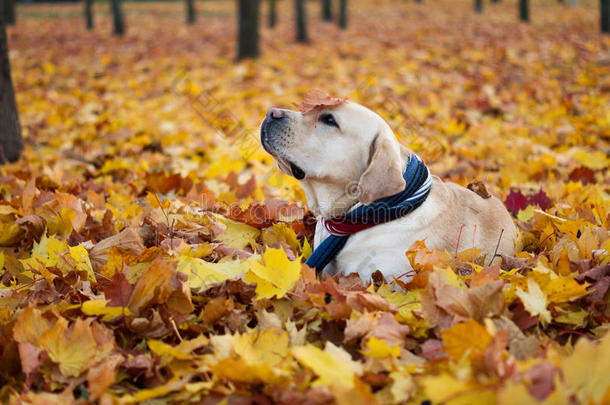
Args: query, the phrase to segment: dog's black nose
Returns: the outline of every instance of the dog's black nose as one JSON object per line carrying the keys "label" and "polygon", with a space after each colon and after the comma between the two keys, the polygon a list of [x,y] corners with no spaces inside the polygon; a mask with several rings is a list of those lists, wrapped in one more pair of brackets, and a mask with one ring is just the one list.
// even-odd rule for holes
{"label": "dog's black nose", "polygon": [[278,120],[282,119],[284,116],[284,112],[281,110],[277,108],[270,108],[268,111],[266,116],[271,119]]}

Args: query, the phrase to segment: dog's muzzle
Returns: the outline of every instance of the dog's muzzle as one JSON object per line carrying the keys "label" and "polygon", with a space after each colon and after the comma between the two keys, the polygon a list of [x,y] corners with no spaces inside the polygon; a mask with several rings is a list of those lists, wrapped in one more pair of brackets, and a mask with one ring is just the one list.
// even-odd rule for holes
{"label": "dog's muzzle", "polygon": [[284,156],[284,150],[289,142],[288,120],[284,111],[276,108],[271,108],[267,113],[266,117],[261,125],[261,143],[264,149],[276,159],[281,165],[288,166],[293,176],[301,181],[305,176],[305,172],[297,165],[289,159]]}

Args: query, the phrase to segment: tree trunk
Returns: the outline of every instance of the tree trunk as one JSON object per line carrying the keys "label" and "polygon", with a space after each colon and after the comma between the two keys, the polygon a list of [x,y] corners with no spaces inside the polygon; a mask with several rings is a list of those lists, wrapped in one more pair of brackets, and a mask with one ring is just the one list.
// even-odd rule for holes
{"label": "tree trunk", "polygon": [[111,11],[113,18],[113,27],[115,35],[121,36],[125,34],[125,27],[124,20],[121,3],[121,0],[111,0]]}
{"label": "tree trunk", "polygon": [[270,28],[274,28],[276,24],[277,16],[277,10],[276,6],[277,1],[275,0],[269,0],[269,6],[268,23],[268,27]]}
{"label": "tree trunk", "polygon": [[601,32],[604,33],[610,33],[610,0],[600,0],[600,12]]}
{"label": "tree trunk", "polygon": [[19,159],[23,146],[21,131],[15,97],[11,78],[7,39],[5,27],[2,14],[0,14],[0,164],[17,161]]}
{"label": "tree trunk", "polygon": [[323,21],[332,21],[332,0],[322,0],[322,17]]}
{"label": "tree trunk", "polygon": [[306,17],[305,0],[295,0],[296,24],[297,31],[296,34],[296,38],[297,42],[306,43],[308,42],[307,28],[306,21]]}
{"label": "tree trunk", "polygon": [[238,54],[237,59],[240,60],[246,58],[254,58],[258,57],[260,53],[259,42],[259,0],[238,0],[238,5],[239,9],[238,16],[239,31],[238,46]]}
{"label": "tree trunk", "polygon": [[501,1],[499,0],[491,0],[492,3],[498,3]]}
{"label": "tree trunk", "polygon": [[482,13],[483,9],[483,0],[475,0],[475,12],[478,13]]}
{"label": "tree trunk", "polygon": [[530,20],[529,0],[519,0],[519,10],[520,20],[523,22],[529,22]]}
{"label": "tree trunk", "polygon": [[15,4],[15,0],[2,0],[3,2],[3,6],[1,11],[0,9],[0,12],[3,12],[4,16],[4,20],[5,24],[10,25],[11,25],[15,24],[16,20]]}
{"label": "tree trunk", "polygon": [[84,0],[84,10],[86,22],[86,28],[91,31],[94,27],[94,20],[93,9],[92,0]]}
{"label": "tree trunk", "polygon": [[194,24],[196,20],[196,12],[195,7],[194,0],[186,0],[186,7],[187,15],[186,20],[187,24]]}
{"label": "tree trunk", "polygon": [[339,5],[339,20],[338,24],[341,29],[346,29],[348,24],[347,11],[347,0],[340,0]]}

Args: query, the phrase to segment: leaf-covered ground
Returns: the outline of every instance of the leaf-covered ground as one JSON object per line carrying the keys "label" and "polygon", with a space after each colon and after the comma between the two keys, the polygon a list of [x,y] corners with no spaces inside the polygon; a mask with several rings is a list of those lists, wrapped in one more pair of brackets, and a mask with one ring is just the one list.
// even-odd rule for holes
{"label": "leaf-covered ground", "polygon": [[[215,403],[289,403],[598,404],[610,402],[609,357],[610,215],[610,37],[599,36],[597,2],[587,1],[572,9],[550,0],[533,1],[532,25],[517,24],[514,2],[487,4],[483,15],[472,14],[472,1],[385,2],[354,0],[347,32],[320,22],[317,5],[309,4],[311,46],[292,43],[292,2],[281,2],[279,27],[262,31],[262,59],[234,64],[235,2],[201,2],[199,23],[186,28],[182,3],[127,4],[128,35],[112,39],[105,4],[96,4],[97,28],[85,33],[80,5],[21,7],[19,26],[9,29],[12,68],[27,148],[21,162],[0,168],[0,264],[2,288],[0,292],[0,398],[3,403]],[[464,185],[479,179],[512,210],[522,234],[518,253],[489,267],[473,246],[465,252],[431,252],[420,242],[405,252],[415,267],[415,278],[399,290],[380,281],[365,286],[355,277],[317,279],[300,261],[311,252],[312,223],[296,180],[280,174],[258,144],[257,126],[268,106],[292,104],[313,87],[360,102],[379,112],[392,124],[401,140],[419,153],[437,175]]]}

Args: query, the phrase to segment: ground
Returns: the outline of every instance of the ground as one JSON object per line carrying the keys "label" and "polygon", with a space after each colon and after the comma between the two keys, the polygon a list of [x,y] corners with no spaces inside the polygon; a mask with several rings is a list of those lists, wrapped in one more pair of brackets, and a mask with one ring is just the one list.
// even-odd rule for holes
{"label": "ground", "polygon": [[[610,37],[600,35],[597,2],[585,1],[573,8],[548,0],[533,3],[530,24],[518,23],[515,2],[486,3],[483,15],[474,15],[471,1],[350,1],[350,27],[345,31],[321,22],[317,3],[308,4],[310,45],[293,43],[292,2],[280,2],[279,25],[271,31],[263,18],[261,59],[235,63],[235,2],[200,2],[197,25],[185,26],[183,3],[126,3],[127,36],[112,37],[105,3],[96,4],[96,30],[87,33],[80,4],[19,6],[17,26],[8,28],[11,62],[26,147],[21,162],[3,167],[0,179],[1,347],[1,402],[21,403],[119,402],[182,403],[208,401],[306,403],[518,403],[581,404],[610,402],[610,379],[604,359],[610,356],[608,289],[610,282],[610,174]],[[279,173],[258,143],[257,127],[269,106],[289,106],[315,87],[366,105],[386,118],[402,141],[421,155],[435,174],[463,185],[477,180],[506,203],[522,233],[517,254],[491,266],[472,249],[462,252],[430,252],[421,241],[406,252],[417,272],[411,283],[364,285],[353,277],[320,279],[298,261],[310,253],[312,225],[298,181]]]}

